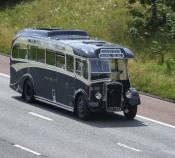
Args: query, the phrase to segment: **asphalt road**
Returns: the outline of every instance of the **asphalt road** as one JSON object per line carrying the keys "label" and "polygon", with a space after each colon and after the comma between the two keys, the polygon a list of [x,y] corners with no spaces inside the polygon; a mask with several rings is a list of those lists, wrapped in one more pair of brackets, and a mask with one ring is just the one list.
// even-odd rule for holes
{"label": "asphalt road", "polygon": [[[18,93],[9,88],[9,77],[0,75],[0,151],[0,158],[33,158],[40,157],[57,158],[61,157],[68,158],[113,158],[130,158],[134,157],[143,158],[175,158],[175,130],[174,126],[168,126],[148,120],[144,118],[138,117],[133,121],[128,121],[120,114],[100,115],[94,115],[88,122],[83,122],[78,119],[71,113],[49,105],[38,102],[34,104],[28,104],[23,101]],[[171,103],[166,102],[145,96],[142,96],[143,99],[142,104],[139,109],[139,114],[143,113],[149,115],[152,107],[155,112],[157,106],[170,105],[171,107]],[[172,114],[168,120],[173,120],[174,115],[173,111]],[[158,111],[157,115],[163,113],[162,109]],[[171,108],[174,109],[174,103]],[[143,107],[147,104],[147,108]],[[7,71],[3,68],[4,72],[3,73]],[[141,109],[145,111],[140,112]],[[167,113],[168,110],[164,112]]]}
{"label": "asphalt road", "polygon": [[175,129],[147,121],[143,119],[137,118],[133,121],[126,121],[122,115],[114,114],[99,116],[101,115],[95,115],[87,122],[83,122],[76,118],[72,113],[38,102],[34,104],[26,104],[21,98],[19,94],[9,88],[9,78],[0,76],[0,112],[1,110],[0,119],[0,157],[15,158],[36,157],[40,157],[59,158],[57,157],[72,158],[98,158],[135,157],[139,157],[148,158],[152,157],[157,158],[171,158],[175,157]]}

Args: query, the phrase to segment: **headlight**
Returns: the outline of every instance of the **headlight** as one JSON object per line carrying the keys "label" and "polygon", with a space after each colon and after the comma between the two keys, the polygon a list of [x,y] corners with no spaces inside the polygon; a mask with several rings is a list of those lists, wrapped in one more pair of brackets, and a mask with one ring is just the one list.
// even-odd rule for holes
{"label": "headlight", "polygon": [[127,91],[126,94],[126,96],[128,99],[132,97],[132,95],[130,91]]}
{"label": "headlight", "polygon": [[96,99],[100,100],[102,98],[102,94],[99,92],[98,91],[95,95]]}

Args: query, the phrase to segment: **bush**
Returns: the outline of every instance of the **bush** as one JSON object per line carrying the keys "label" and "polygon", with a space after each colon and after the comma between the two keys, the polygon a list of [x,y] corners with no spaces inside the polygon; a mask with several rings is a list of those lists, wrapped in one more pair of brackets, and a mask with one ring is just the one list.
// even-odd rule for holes
{"label": "bush", "polygon": [[170,75],[174,75],[175,77],[175,59],[171,58],[170,58],[168,59],[167,59],[166,63],[167,71]]}

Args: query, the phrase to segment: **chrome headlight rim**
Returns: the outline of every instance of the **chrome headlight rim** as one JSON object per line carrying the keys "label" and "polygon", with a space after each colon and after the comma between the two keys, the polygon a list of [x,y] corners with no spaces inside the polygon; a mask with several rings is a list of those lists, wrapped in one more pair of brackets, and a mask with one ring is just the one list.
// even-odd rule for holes
{"label": "chrome headlight rim", "polygon": [[102,94],[100,92],[96,92],[95,94],[95,98],[99,100],[102,98]]}
{"label": "chrome headlight rim", "polygon": [[125,95],[126,97],[126,98],[130,99],[132,96],[132,94],[130,90],[128,90]]}

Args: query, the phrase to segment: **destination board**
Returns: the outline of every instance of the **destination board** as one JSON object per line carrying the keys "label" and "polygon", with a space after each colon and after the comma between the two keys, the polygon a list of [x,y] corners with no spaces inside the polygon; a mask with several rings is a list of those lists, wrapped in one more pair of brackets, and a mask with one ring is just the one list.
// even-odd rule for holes
{"label": "destination board", "polygon": [[124,54],[122,53],[120,49],[101,49],[100,51],[99,58],[124,58]]}

